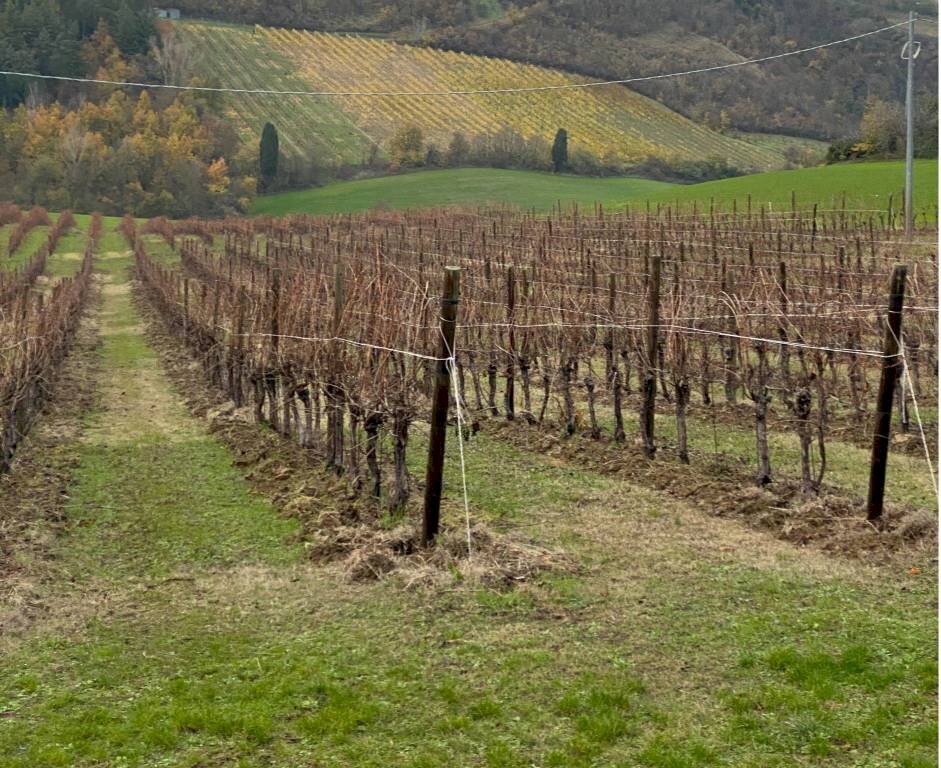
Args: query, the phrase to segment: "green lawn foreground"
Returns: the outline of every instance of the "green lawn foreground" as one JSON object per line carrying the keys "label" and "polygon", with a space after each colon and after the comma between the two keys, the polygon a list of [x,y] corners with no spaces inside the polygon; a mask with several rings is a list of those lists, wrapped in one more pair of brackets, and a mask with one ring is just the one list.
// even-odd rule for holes
{"label": "green lawn foreground", "polygon": [[[653,766],[859,766],[936,766],[936,571],[929,563],[879,570],[797,549],[729,522],[710,518],[649,491],[479,436],[467,448],[468,482],[475,517],[517,528],[571,552],[584,567],[580,575],[554,575],[504,594],[460,583],[443,592],[407,591],[396,581],[351,585],[336,570],[306,564],[294,524],[248,490],[225,451],[183,409],[156,364],[127,291],[128,256],[118,235],[107,232],[97,267],[103,278],[101,369],[103,409],[89,415],[68,504],[69,528],[54,544],[45,587],[48,613],[27,636],[0,639],[0,766],[533,766]],[[456,456],[453,441],[449,447],[449,515],[456,517]]]}
{"label": "green lawn foreground", "polygon": [[[887,211],[890,193],[894,198],[894,209],[899,210],[904,179],[904,163],[897,161],[829,165],[789,171],[770,172],[690,185],[677,185],[630,177],[596,178],[526,171],[473,168],[424,171],[370,179],[332,183],[321,187],[258,197],[253,214],[284,215],[292,213],[326,214],[361,211],[379,207],[399,209],[457,205],[505,204],[545,211],[558,204],[603,205],[609,209],[649,202],[690,207],[695,203],[701,209],[712,201],[729,211],[734,200],[743,211],[750,195],[753,205],[779,212],[789,209],[793,191],[799,206],[808,207],[817,202],[823,208],[840,208],[845,192],[847,208]],[[915,166],[915,208],[917,214],[936,220],[938,160],[918,160]]]}

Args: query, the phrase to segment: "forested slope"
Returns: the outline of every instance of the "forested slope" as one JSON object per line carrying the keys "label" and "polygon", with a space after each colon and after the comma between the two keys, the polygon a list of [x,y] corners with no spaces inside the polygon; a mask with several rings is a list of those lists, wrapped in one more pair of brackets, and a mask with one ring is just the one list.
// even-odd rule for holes
{"label": "forested slope", "polygon": [[[647,75],[740,60],[844,38],[897,22],[908,4],[887,0],[724,0],[695,4],[684,0],[521,0],[391,0],[308,0],[268,2],[257,0],[182,0],[177,4],[188,14],[228,20],[324,30],[380,32],[404,40],[563,68],[594,77],[615,78]],[[854,133],[869,96],[898,101],[904,92],[904,69],[897,58],[905,33],[898,30],[839,47],[735,72],[734,76],[704,75],[645,84],[637,88],[698,121],[741,129],[791,133],[827,139]],[[936,92],[937,38],[927,22],[918,29],[925,44],[919,62],[919,92],[929,99]],[[936,2],[919,5],[921,15],[936,16]]]}

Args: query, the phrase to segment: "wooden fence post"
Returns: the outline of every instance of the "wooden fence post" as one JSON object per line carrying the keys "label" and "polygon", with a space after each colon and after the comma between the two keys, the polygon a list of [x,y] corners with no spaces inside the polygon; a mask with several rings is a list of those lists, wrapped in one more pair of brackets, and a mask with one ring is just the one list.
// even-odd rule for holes
{"label": "wooden fence post", "polygon": [[876,521],[882,517],[894,395],[896,386],[902,367],[899,342],[901,338],[902,312],[907,274],[907,266],[897,265],[894,269],[891,280],[882,369],[875,417],[867,507],[867,520]]}
{"label": "wooden fence post", "polygon": [[279,314],[280,310],[280,273],[275,269],[270,276],[270,321],[268,350],[266,370],[264,376],[265,387],[267,391],[269,403],[269,424],[276,431],[280,431],[280,413],[278,391],[278,365],[280,334]]}
{"label": "wooden fence post", "polygon": [[334,266],[334,310],[332,328],[334,339],[331,343],[333,353],[332,368],[328,374],[325,390],[327,405],[328,460],[327,465],[338,475],[343,474],[345,445],[344,392],[342,382],[343,359],[345,351],[343,344],[340,340],[346,295],[344,264],[339,243],[336,244]]}
{"label": "wooden fence post", "polygon": [[246,296],[245,287],[240,285],[237,292],[237,318],[235,326],[235,332],[233,356],[231,363],[230,386],[234,403],[237,408],[241,408],[244,403],[243,390],[243,372],[244,327]]}
{"label": "wooden fence post", "polygon": [[656,387],[656,364],[658,357],[659,327],[660,321],[659,309],[662,254],[658,251],[652,257],[648,297],[648,311],[646,335],[646,356],[643,383],[643,402],[641,414],[641,427],[643,442],[643,450],[646,457],[651,459],[655,457],[656,449],[654,438]]}
{"label": "wooden fence post", "polygon": [[184,341],[188,343],[189,321],[189,282],[188,278],[183,278],[183,333]]}
{"label": "wooden fence post", "polygon": [[788,344],[787,318],[789,310],[789,300],[787,280],[787,268],[785,260],[780,260],[778,266],[778,286],[780,293],[780,313],[781,319],[779,324],[778,333],[781,342],[779,355],[781,375],[784,382],[790,385],[790,350]]}
{"label": "wooden fence post", "polygon": [[422,538],[422,546],[432,545],[439,529],[440,511],[448,409],[450,393],[450,379],[449,362],[453,354],[460,278],[460,269],[455,267],[445,267],[441,304],[441,330],[442,338],[436,368],[431,417],[431,424],[426,472]]}
{"label": "wooden fence post", "polygon": [[515,418],[515,369],[516,365],[515,320],[516,286],[514,266],[507,266],[507,307],[508,341],[505,395],[504,399],[506,419],[512,422]]}

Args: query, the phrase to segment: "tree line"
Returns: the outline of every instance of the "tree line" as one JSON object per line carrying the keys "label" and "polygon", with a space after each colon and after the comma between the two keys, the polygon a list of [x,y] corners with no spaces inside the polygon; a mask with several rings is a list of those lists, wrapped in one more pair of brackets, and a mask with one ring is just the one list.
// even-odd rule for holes
{"label": "tree line", "polygon": [[[45,75],[72,76],[85,70],[84,44],[95,32],[102,20],[106,23],[119,55],[132,59],[145,57],[156,34],[154,16],[149,3],[142,0],[8,0],[0,11],[0,69],[33,72]],[[30,92],[30,80],[0,75],[0,106],[14,107],[26,100]],[[67,92],[47,83],[45,89],[53,96],[65,96]]]}
{"label": "tree line", "polygon": [[552,143],[537,135],[526,137],[507,126],[495,132],[469,135],[456,130],[445,145],[428,139],[420,126],[412,124],[402,126],[392,135],[384,154],[380,155],[378,149],[359,166],[329,163],[318,157],[284,157],[279,154],[276,125],[269,123],[264,127],[259,144],[259,191],[271,192],[305,188],[339,180],[419,169],[479,167],[564,173],[600,177],[626,174],[679,183],[692,183],[740,175],[745,172],[721,157],[707,157],[700,160],[666,160],[652,157],[629,166],[619,162],[606,162],[580,145],[577,135],[571,136],[566,128],[558,128]]}
{"label": "tree line", "polygon": [[[9,77],[0,79],[4,108],[0,109],[0,186],[3,196],[21,204],[119,214],[129,211],[142,216],[226,215],[247,210],[256,192],[257,158],[244,145],[229,122],[222,117],[216,100],[192,94],[51,83]],[[60,4],[54,0],[9,1],[0,15],[0,61],[30,71],[121,81],[188,84],[195,81],[192,51],[187,51],[169,27],[157,28],[150,7],[128,0],[101,3],[73,0]],[[101,13],[93,22],[93,10]]]}
{"label": "tree line", "polygon": [[[827,155],[828,162],[835,162],[867,158],[890,159],[904,157],[906,142],[906,121],[902,105],[872,96],[867,100],[859,130],[855,135],[839,139],[830,145]],[[932,158],[938,156],[938,98],[932,95],[923,95],[914,109],[913,148],[915,157]]]}

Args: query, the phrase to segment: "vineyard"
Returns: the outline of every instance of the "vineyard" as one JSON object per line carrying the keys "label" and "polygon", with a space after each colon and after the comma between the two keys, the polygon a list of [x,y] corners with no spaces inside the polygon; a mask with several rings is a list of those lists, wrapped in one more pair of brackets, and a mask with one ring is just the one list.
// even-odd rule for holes
{"label": "vineyard", "polygon": [[[759,506],[793,510],[821,495],[834,498],[820,532],[797,517],[774,523],[794,539],[828,538],[850,518],[859,518],[859,536],[868,535],[858,498],[863,489],[829,482],[831,444],[869,446],[880,374],[885,362],[886,297],[894,265],[904,260],[908,267],[902,342],[905,366],[893,399],[901,429],[915,455],[936,452],[931,392],[937,390],[937,254],[927,246],[906,246],[892,219],[844,210],[675,214],[670,210],[609,213],[600,209],[535,216],[502,211],[425,212],[176,223],[153,219],[142,231],[159,234],[163,258],[155,260],[130,218],[122,226],[136,253],[138,273],[151,301],[200,360],[210,381],[256,419],[322,456],[329,468],[392,510],[405,510],[414,491],[407,456],[414,423],[429,421],[430,404],[441,381],[435,367],[450,366],[454,410],[464,441],[480,431],[523,443],[553,434],[585,437],[598,445],[597,460],[633,466],[656,458],[675,473],[675,485],[661,477],[659,487],[681,494],[692,476],[680,468],[698,462],[701,480],[723,457],[690,448],[689,434],[709,424],[753,432],[751,455],[729,465],[725,488],[763,488]],[[441,277],[447,264],[460,267],[460,298],[454,350],[443,349],[439,311]],[[791,436],[798,455],[782,472],[774,458],[775,432]],[[903,502],[886,523],[897,531],[908,525]],[[735,495],[723,502],[732,512],[744,503]],[[391,457],[379,449],[388,440]]]}
{"label": "vineyard", "polygon": [[57,280],[45,291],[39,291],[39,278],[45,275],[48,261],[61,238],[75,226],[75,219],[70,211],[61,213],[53,225],[45,209],[35,208],[23,215],[15,205],[1,205],[0,224],[13,227],[8,239],[7,258],[8,263],[31,232],[41,225],[48,227],[46,238],[28,258],[13,269],[0,271],[0,385],[0,472],[8,470],[18,446],[50,396],[56,372],[67,352],[79,322],[91,285],[93,256],[102,225],[101,216],[96,216],[91,222],[87,245],[77,273]]}
{"label": "vineyard", "polygon": [[[645,2],[293,3],[58,3],[23,0],[0,10],[0,117],[0,698],[0,768],[302,767],[333,768],[937,768],[941,340],[936,107],[923,89],[937,52],[915,37],[917,15],[889,26],[873,3]],[[494,56],[514,56],[591,74],[624,68],[623,80],[603,81]],[[662,83],[682,114],[621,84]],[[179,19],[197,11],[211,18],[307,26],[302,30]],[[785,128],[823,141],[746,131]],[[784,98],[757,83],[794,85]]]}
{"label": "vineyard", "polygon": [[[455,130],[467,135],[494,134],[508,126],[525,138],[540,137],[550,142],[558,127],[566,127],[576,148],[581,147],[598,157],[633,163],[653,156],[667,160],[700,160],[710,157],[725,158],[738,167],[765,170],[784,166],[786,147],[803,145],[799,140],[757,141],[724,135],[692,122],[657,102],[617,85],[604,88],[516,95],[482,95],[441,98],[272,97],[248,93],[229,100],[227,112],[248,143],[255,143],[266,120],[277,124],[285,155],[359,163],[375,149],[384,154],[396,129],[409,124],[419,124],[428,140],[445,149]],[[214,84],[234,88],[321,91],[384,90],[391,81],[398,90],[417,92],[578,83],[584,79],[553,70],[498,59],[401,45],[379,39],[294,30],[184,22],[177,25],[201,56],[203,68]]]}
{"label": "vineyard", "polygon": [[[931,765],[935,754],[936,530],[937,256],[934,225],[920,218],[914,244],[903,240],[897,212],[747,207],[561,208],[542,214],[487,208],[218,220],[109,219],[0,206],[0,397],[4,450],[0,484],[0,761],[14,768],[50,765],[324,765],[644,766],[785,766],[802,754],[808,763]],[[874,433],[889,435],[884,513],[868,521],[865,495]],[[877,413],[892,416],[891,432],[875,429]]]}

